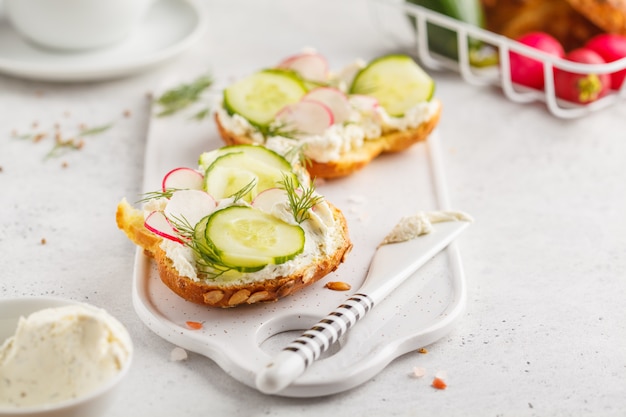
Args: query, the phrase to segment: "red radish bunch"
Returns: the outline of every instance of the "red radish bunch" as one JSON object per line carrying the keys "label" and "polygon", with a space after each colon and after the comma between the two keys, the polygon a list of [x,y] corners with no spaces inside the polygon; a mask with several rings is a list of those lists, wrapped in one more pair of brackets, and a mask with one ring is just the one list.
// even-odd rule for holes
{"label": "red radish bunch", "polygon": [[[585,46],[565,54],[559,42],[549,34],[541,32],[534,32],[522,36],[516,41],[535,48],[555,57],[583,64],[594,64],[599,65],[618,60],[626,57],[626,36],[611,34],[599,34],[587,42]],[[617,90],[621,87],[626,75],[626,69],[611,74],[591,72],[587,73],[575,73],[556,68],[554,72],[555,90],[556,96],[564,100],[580,104],[590,103],[606,95],[610,88]],[[511,78],[514,83],[541,90],[544,88],[544,69],[541,61],[510,51]]]}
{"label": "red radish bunch", "polygon": [[[604,96],[607,92],[610,86],[610,77],[608,74],[586,73],[582,74],[569,72],[561,69],[555,68],[554,72],[555,92],[558,97],[564,100],[580,104],[585,104],[590,103]],[[602,64],[606,63],[598,54],[589,49],[584,48],[580,48],[567,53],[565,60],[588,64]]]}
{"label": "red radish bunch", "polygon": [[[600,34],[591,39],[586,43],[585,47],[594,51],[604,59],[607,63],[619,60],[626,57],[626,36],[614,34]],[[621,87],[626,75],[626,69],[611,74],[611,88],[617,90]]]}
{"label": "red radish bunch", "polygon": [[[544,71],[542,62],[538,60],[519,54],[515,52],[510,52],[509,55],[512,82],[532,88],[540,90],[544,88]],[[555,38],[548,34],[541,32],[533,32],[522,36],[517,41],[523,44],[542,51],[548,54],[562,59],[564,55],[563,47]]]}

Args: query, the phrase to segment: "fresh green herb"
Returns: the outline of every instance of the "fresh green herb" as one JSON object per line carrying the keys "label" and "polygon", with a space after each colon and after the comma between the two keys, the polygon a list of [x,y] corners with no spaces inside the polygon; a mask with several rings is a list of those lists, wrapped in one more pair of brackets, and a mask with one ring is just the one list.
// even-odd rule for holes
{"label": "fresh green herb", "polygon": [[18,134],[14,132],[12,135],[13,139],[24,140],[34,139],[36,136],[36,135],[31,133],[23,134]]}
{"label": "fresh green herb", "polygon": [[80,150],[84,146],[84,142],[81,138],[81,140],[72,139],[64,140],[57,138],[53,147],[45,156],[44,159],[48,159],[50,158],[59,156],[69,150]]}
{"label": "fresh green herb", "polygon": [[110,129],[113,125],[113,122],[105,125],[99,126],[92,128],[80,130],[76,135],[76,137],[65,138],[57,129],[52,136],[45,132],[20,134],[13,132],[12,137],[19,140],[31,140],[36,143],[37,143],[50,136],[54,138],[54,144],[51,150],[44,156],[44,160],[59,156],[71,150],[79,150],[83,148],[85,144],[83,137],[100,134]]}
{"label": "fresh green herb", "polygon": [[[201,76],[189,84],[184,84],[169,90],[162,94],[155,102],[161,107],[161,111],[156,115],[159,117],[169,116],[178,112],[197,102],[200,98],[203,92],[213,84],[213,78],[209,75]],[[197,118],[198,114],[194,117]]]}
{"label": "fresh green herb", "polygon": [[167,189],[164,191],[157,191],[147,192],[143,194],[143,198],[142,199],[137,201],[136,203],[138,204],[147,202],[155,199],[164,198],[171,198],[172,194],[178,189]]}
{"label": "fresh green herb", "polygon": [[210,239],[203,234],[204,238],[202,241],[195,238],[195,229],[200,224],[193,226],[184,218],[175,217],[170,219],[174,227],[178,232],[182,238],[183,244],[191,249],[196,256],[196,265],[200,273],[205,275],[209,279],[215,279],[227,272],[234,269],[224,263],[216,250],[214,245]]}
{"label": "fresh green herb", "polygon": [[78,136],[81,137],[95,135],[100,134],[110,129],[113,125],[113,123],[109,123],[109,124],[104,125],[82,130],[78,133]]}
{"label": "fresh green herb", "polygon": [[284,157],[294,165],[297,163],[304,167],[308,166],[311,162],[310,158],[307,157],[304,152],[304,148],[307,144],[301,143],[295,146],[290,149],[285,153]]}
{"label": "fresh green herb", "polygon": [[241,199],[248,194],[253,190],[257,183],[257,182],[256,178],[255,178],[235,193],[229,197],[233,197],[233,203],[234,203]]}
{"label": "fresh green herb", "polygon": [[192,117],[194,120],[201,121],[208,117],[210,114],[210,108],[206,108],[199,111]]}
{"label": "fresh green herb", "polygon": [[270,137],[280,136],[288,139],[297,140],[298,136],[301,132],[282,123],[273,123],[268,126],[259,126],[258,128],[262,134],[265,140]]}
{"label": "fresh green herb", "polygon": [[296,190],[296,186],[293,179],[287,176],[283,176],[283,180],[281,184],[287,193],[289,204],[295,219],[299,224],[310,218],[309,209],[324,200],[321,195],[315,195],[315,189],[313,185],[307,188],[302,187],[302,192],[300,193]]}

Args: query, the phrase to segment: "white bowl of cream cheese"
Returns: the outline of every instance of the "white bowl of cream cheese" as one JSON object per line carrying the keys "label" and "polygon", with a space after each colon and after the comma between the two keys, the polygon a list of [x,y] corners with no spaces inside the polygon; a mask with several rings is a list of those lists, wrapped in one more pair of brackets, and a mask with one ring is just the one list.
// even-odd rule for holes
{"label": "white bowl of cream cheese", "polygon": [[103,415],[112,401],[131,364],[133,348],[131,339],[125,327],[105,310],[88,304],[52,297],[27,297],[0,300],[0,417],[11,416],[63,417]]}

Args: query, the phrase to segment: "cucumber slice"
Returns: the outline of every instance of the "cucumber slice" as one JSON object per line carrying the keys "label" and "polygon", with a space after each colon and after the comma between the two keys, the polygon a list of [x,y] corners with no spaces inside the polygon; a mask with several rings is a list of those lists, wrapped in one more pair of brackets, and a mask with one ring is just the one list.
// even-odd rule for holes
{"label": "cucumber slice", "polygon": [[205,238],[223,264],[242,272],[252,272],[260,269],[269,264],[281,264],[294,258],[304,250],[305,236],[303,229],[299,226],[286,223],[273,216],[251,207],[243,206],[231,206],[224,209],[217,211],[210,215],[206,223]]}
{"label": "cucumber slice", "polygon": [[406,55],[388,55],[372,61],[356,75],[350,89],[350,94],[362,94],[372,96],[378,99],[380,104],[391,116],[400,117],[410,108],[421,102],[430,100],[433,96],[435,87],[434,80],[410,57]]}
{"label": "cucumber slice", "polygon": [[272,122],[277,112],[286,105],[299,101],[307,91],[305,84],[293,71],[270,69],[255,73],[233,84],[224,91],[224,107],[231,114],[239,114],[253,124],[261,127],[266,126]]}
{"label": "cucumber slice", "polygon": [[[248,147],[238,152],[230,152],[217,157],[206,170],[205,177],[205,190],[216,199],[226,198],[234,195],[253,181],[256,183],[242,198],[249,203],[259,193],[267,189],[278,187],[286,178],[290,178],[294,184],[298,184],[297,178],[291,169],[291,165],[278,154],[260,147]],[[258,149],[266,150],[258,153]]]}
{"label": "cucumber slice", "polygon": [[205,152],[200,155],[198,163],[199,169],[204,173],[218,157],[231,153],[242,152],[253,158],[258,159],[269,165],[274,166],[286,171],[291,171],[293,166],[282,156],[274,151],[259,145],[235,145],[233,146],[227,146],[209,152]]}

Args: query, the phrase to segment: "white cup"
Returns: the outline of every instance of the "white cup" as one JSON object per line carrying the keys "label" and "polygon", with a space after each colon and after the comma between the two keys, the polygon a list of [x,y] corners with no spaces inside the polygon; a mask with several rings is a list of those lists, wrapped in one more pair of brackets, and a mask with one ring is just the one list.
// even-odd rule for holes
{"label": "white cup", "polygon": [[84,50],[103,47],[114,44],[123,40],[140,24],[153,0],[4,0],[4,6],[5,14],[14,27],[22,36],[38,45],[53,49],[68,50]]}

